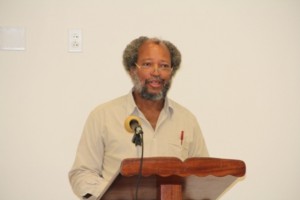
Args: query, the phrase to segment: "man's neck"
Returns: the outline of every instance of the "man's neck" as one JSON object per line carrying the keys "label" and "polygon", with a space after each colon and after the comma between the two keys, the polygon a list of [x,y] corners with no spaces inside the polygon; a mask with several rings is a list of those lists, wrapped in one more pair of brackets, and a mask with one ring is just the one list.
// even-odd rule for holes
{"label": "man's neck", "polygon": [[133,96],[136,104],[139,109],[144,115],[154,129],[156,128],[156,126],[161,110],[163,109],[165,100],[164,99],[158,100],[148,100],[144,98],[139,94],[135,92],[133,92]]}

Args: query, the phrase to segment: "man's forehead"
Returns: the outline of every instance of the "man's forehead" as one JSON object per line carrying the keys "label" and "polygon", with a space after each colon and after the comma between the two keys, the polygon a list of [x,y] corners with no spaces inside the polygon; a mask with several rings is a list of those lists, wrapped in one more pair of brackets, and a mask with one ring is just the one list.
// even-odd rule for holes
{"label": "man's forehead", "polygon": [[153,47],[158,46],[159,46],[166,50],[170,53],[169,50],[166,45],[162,42],[158,40],[152,40],[150,39],[144,42],[143,43],[139,48],[139,54],[140,52]]}

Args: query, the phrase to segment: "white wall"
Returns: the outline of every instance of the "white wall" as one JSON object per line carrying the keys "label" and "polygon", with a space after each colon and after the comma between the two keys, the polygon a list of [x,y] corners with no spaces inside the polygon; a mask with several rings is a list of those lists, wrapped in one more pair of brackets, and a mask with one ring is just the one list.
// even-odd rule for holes
{"label": "white wall", "polygon": [[[188,0],[183,1],[95,0],[80,1],[76,0],[0,0],[0,26],[18,26],[26,28],[26,51],[0,51],[0,178],[0,198],[32,200],[75,199],[68,182],[67,174],[72,164],[82,128],[88,113],[97,105],[128,92],[131,87],[131,82],[121,63],[121,55],[126,44],[139,35],[158,36],[174,42],[183,54],[182,68],[175,77],[170,96],[190,109],[196,114],[206,138],[211,155],[215,157],[242,159],[247,163],[247,176],[223,195],[221,200],[266,200],[299,199],[300,171],[300,23],[300,0],[213,1]],[[68,53],[68,28],[80,28],[83,32],[83,53]]]}

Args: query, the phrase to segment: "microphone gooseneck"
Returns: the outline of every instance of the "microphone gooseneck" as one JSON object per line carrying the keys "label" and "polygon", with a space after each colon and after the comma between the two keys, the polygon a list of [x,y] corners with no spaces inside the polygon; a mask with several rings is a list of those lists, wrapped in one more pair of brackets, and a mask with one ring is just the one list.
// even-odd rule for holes
{"label": "microphone gooseneck", "polygon": [[132,142],[136,145],[138,153],[138,156],[140,156],[140,165],[138,175],[138,179],[136,185],[135,197],[134,200],[138,200],[138,192],[140,183],[142,176],[143,161],[144,153],[143,135],[143,131],[141,126],[140,119],[136,116],[129,116],[125,121],[124,125],[126,130],[130,133],[134,133],[133,134]]}

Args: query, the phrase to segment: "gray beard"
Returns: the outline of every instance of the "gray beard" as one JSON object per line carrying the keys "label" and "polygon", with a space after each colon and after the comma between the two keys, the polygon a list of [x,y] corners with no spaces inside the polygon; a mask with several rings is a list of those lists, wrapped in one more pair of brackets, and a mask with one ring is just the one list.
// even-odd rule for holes
{"label": "gray beard", "polygon": [[150,93],[147,89],[147,87],[145,86],[147,84],[147,80],[145,81],[145,85],[143,85],[142,84],[139,79],[137,75],[135,73],[132,79],[134,86],[134,90],[140,93],[141,97],[147,100],[151,100],[156,101],[160,100],[165,99],[169,90],[171,85],[171,81],[168,82],[164,84],[162,91],[157,94]]}

